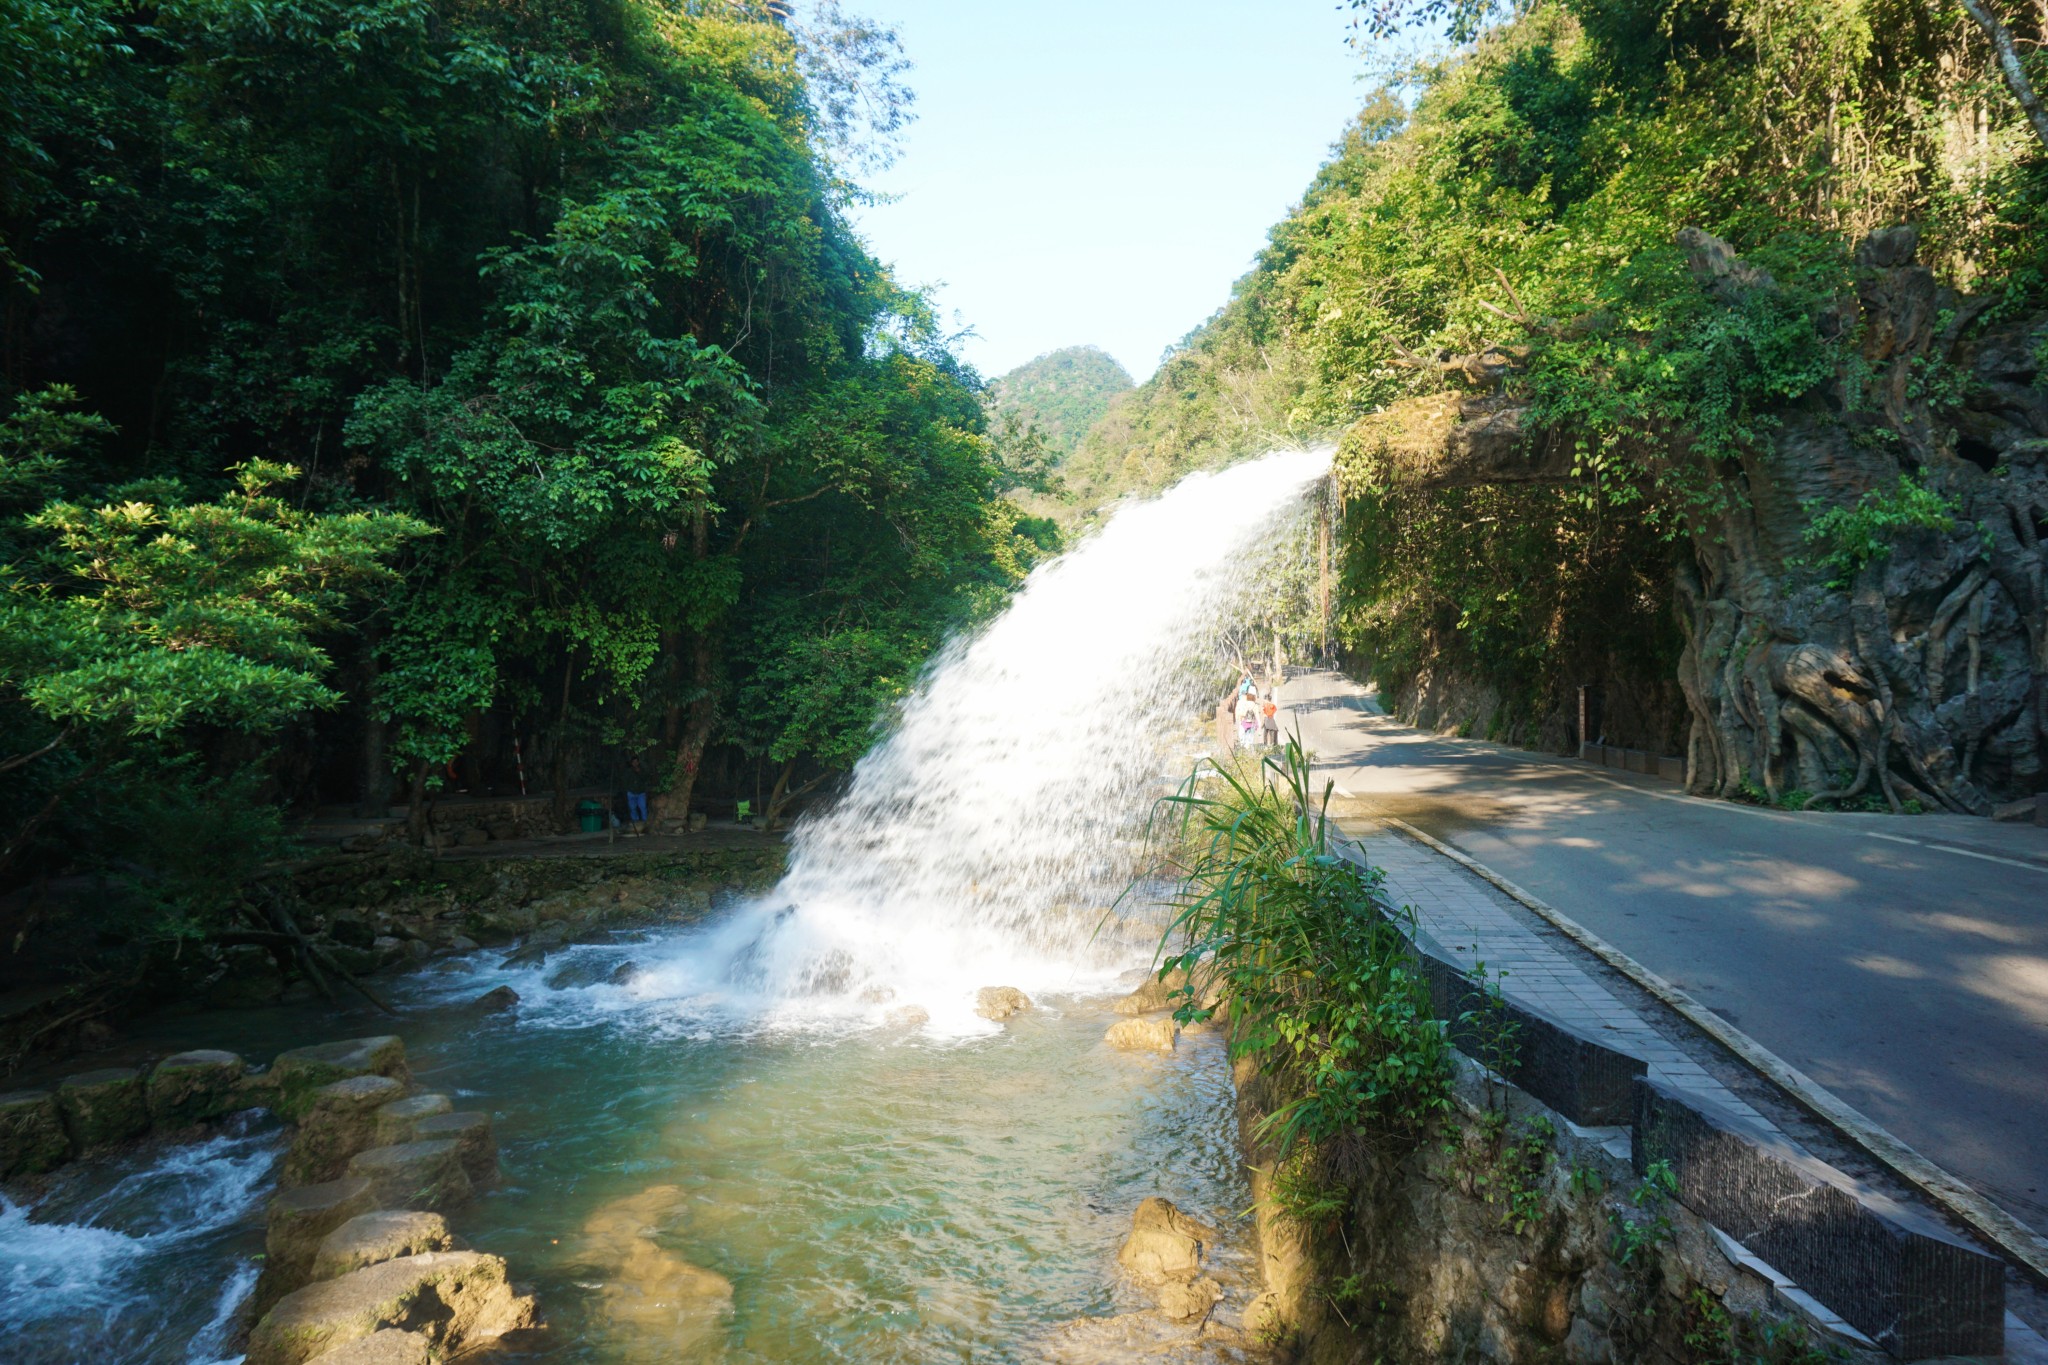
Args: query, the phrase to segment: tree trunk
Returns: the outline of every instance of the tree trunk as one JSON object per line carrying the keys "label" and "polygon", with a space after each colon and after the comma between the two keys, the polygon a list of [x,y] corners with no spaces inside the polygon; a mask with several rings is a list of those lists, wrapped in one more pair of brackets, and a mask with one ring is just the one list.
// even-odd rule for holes
{"label": "tree trunk", "polygon": [[654,797],[654,814],[657,821],[687,823],[692,795],[717,714],[715,690],[716,662],[712,636],[698,632],[691,637],[690,654],[691,698],[687,704],[681,738],[676,750],[666,791]]}

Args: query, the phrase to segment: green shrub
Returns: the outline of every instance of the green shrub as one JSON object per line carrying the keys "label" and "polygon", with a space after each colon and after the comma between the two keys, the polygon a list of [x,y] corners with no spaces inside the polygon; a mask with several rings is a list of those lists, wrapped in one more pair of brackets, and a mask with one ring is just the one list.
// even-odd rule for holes
{"label": "green shrub", "polygon": [[[1308,761],[1297,741],[1247,775],[1225,770],[1213,779],[1193,778],[1165,804],[1178,814],[1186,862],[1165,944],[1167,970],[1183,969],[1219,986],[1230,1002],[1233,1057],[1252,1057],[1282,1097],[1259,1130],[1285,1158],[1300,1143],[1318,1145],[1337,1138],[1361,1139],[1383,1155],[1409,1148],[1438,1123],[1450,1104],[1450,1051],[1397,918],[1385,898],[1382,873],[1335,854],[1325,813],[1329,787],[1312,797]],[[1192,986],[1178,1015],[1184,1022],[1207,1017]]]}

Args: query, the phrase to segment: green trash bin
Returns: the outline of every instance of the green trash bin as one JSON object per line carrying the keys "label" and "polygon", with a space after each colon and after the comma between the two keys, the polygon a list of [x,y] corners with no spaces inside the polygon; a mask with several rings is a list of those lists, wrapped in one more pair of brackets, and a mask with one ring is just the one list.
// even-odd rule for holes
{"label": "green trash bin", "polygon": [[578,802],[576,810],[580,831],[587,833],[600,832],[603,828],[604,803],[594,798],[587,798]]}

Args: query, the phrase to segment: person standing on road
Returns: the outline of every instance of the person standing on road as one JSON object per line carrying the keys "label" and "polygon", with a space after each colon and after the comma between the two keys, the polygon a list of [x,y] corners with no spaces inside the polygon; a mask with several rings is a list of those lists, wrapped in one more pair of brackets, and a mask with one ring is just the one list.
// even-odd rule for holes
{"label": "person standing on road", "polygon": [[1263,742],[1267,748],[1277,747],[1279,740],[1279,729],[1277,719],[1277,704],[1270,691],[1260,707],[1263,721]]}
{"label": "person standing on road", "polygon": [[1240,696],[1236,713],[1240,733],[1239,740],[1240,746],[1247,749],[1254,747],[1257,741],[1260,712],[1259,704],[1252,694],[1248,692]]}

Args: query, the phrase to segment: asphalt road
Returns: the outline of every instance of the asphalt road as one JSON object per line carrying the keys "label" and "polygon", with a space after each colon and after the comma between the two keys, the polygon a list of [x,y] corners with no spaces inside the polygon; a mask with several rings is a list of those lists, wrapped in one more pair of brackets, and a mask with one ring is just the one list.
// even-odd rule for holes
{"label": "asphalt road", "polygon": [[1281,692],[1319,766],[1372,809],[1401,818],[1486,864],[1680,986],[1769,1049],[2039,1231],[2048,1233],[2048,829],[1950,816],[1903,817],[1780,812],[1681,795],[1677,785],[1476,741],[1432,736],[1377,715],[1358,686],[1332,672],[1297,673]]}

